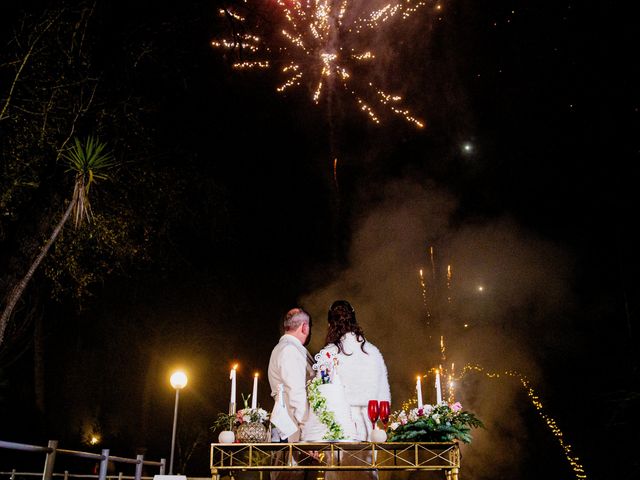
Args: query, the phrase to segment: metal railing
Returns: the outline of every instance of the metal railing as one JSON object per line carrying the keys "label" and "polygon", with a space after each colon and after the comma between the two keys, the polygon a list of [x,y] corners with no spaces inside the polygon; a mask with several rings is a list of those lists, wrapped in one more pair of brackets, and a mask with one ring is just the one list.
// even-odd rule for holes
{"label": "metal railing", "polygon": [[[103,449],[101,454],[79,451],[58,448],[58,440],[49,440],[47,447],[3,441],[0,441],[0,449],[5,449],[46,454],[43,472],[38,474],[17,472],[14,469],[11,473],[11,480],[15,480],[15,477],[19,475],[30,475],[41,476],[42,480],[51,480],[55,476],[63,476],[65,480],[71,477],[83,477],[96,478],[99,480],[106,480],[114,477],[106,475],[109,462],[131,464],[135,464],[135,475],[132,477],[125,477],[120,474],[117,478],[121,479],[126,478],[132,478],[135,480],[142,480],[142,470],[144,465],[158,467],[160,476],[164,474],[166,465],[166,461],[164,458],[159,461],[144,460],[144,455],[140,454],[133,458],[128,458],[109,455],[109,449]],[[67,472],[63,474],[54,474],[54,467],[57,455],[67,455],[80,458],[84,458],[99,461],[99,470],[97,475],[74,475]]]}

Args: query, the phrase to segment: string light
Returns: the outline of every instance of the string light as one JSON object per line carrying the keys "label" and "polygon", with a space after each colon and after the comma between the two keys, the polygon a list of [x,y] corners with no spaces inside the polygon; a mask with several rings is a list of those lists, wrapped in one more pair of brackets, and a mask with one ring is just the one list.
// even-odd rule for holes
{"label": "string light", "polygon": [[565,454],[566,458],[574,473],[577,479],[586,479],[587,476],[583,467],[579,462],[579,458],[572,455],[572,446],[564,440],[564,435],[557,423],[551,416],[544,411],[542,401],[533,388],[526,376],[516,371],[511,370],[502,372],[486,372],[483,367],[476,364],[468,364],[464,366],[459,378],[461,379],[469,372],[476,372],[481,373],[490,378],[494,378],[509,377],[518,379],[528,396],[533,406],[557,440]]}

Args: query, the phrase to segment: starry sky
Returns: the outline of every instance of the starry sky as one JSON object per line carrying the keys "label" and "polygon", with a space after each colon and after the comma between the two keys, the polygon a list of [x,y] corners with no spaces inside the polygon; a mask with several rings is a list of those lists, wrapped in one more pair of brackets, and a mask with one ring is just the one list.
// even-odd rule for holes
{"label": "starry sky", "polygon": [[[174,396],[167,377],[177,365],[187,370],[191,382],[181,397],[179,455],[199,439],[185,472],[199,477],[208,475],[207,444],[216,437],[208,428],[227,402],[229,366],[239,362],[239,391],[248,394],[253,371],[261,372],[260,404],[271,407],[264,380],[269,354],[279,335],[279,319],[292,305],[305,305],[315,321],[310,351],[323,346],[327,307],[341,297],[353,303],[366,336],[381,349],[389,368],[394,409],[414,393],[415,377],[443,362],[440,338],[444,338],[446,361],[461,375],[455,396],[487,425],[463,451],[463,475],[480,478],[577,478],[566,457],[577,455],[589,478],[601,478],[607,467],[597,454],[610,438],[638,437],[632,428],[638,388],[636,342],[639,291],[635,276],[638,258],[634,225],[638,174],[638,81],[631,54],[635,34],[627,21],[604,8],[579,2],[474,2],[469,0],[427,1],[405,19],[397,17],[358,33],[344,31],[327,43],[335,53],[373,51],[374,60],[344,62],[350,73],[347,88],[338,81],[325,84],[317,103],[314,99],[323,60],[293,47],[281,30],[293,28],[276,1],[210,2],[97,2],[97,62],[108,73],[123,52],[137,52],[141,71],[135,89],[157,165],[172,164],[175,174],[155,192],[161,198],[172,182],[185,186],[179,216],[168,213],[159,251],[136,268],[106,278],[79,307],[72,298],[51,299],[44,307],[48,327],[45,410],[34,416],[31,347],[2,355],[2,440],[42,443],[55,436],[68,448],[89,448],[85,437],[93,428],[116,454],[126,456],[143,447],[152,459],[168,456]],[[51,6],[50,2],[8,2],[1,10],[3,31],[15,26],[24,12],[36,13]],[[354,23],[386,2],[349,1],[344,23]],[[236,33],[260,36],[259,50],[215,47]],[[377,89],[401,97],[397,105],[423,124],[421,128],[380,102]],[[530,394],[517,379],[526,377],[544,406],[536,411]],[[558,423],[571,455],[548,426],[549,417]],[[233,68],[243,61],[268,61],[270,68]],[[300,84],[277,90],[301,70]],[[376,123],[361,101],[375,109]],[[129,81],[111,73],[112,82]],[[295,62],[299,70],[282,70]],[[638,473],[637,461],[627,468]]]}

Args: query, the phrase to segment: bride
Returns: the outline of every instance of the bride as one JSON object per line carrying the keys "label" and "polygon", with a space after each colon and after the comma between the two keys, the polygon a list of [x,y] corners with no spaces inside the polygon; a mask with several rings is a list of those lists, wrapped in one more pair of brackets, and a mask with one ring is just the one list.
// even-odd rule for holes
{"label": "bride", "polygon": [[[331,306],[328,313],[328,329],[326,339],[326,346],[321,350],[320,354],[330,353],[337,358],[339,374],[341,382],[345,387],[346,398],[351,410],[352,419],[355,423],[356,435],[355,441],[367,441],[371,439],[372,424],[368,417],[367,409],[369,400],[385,400],[390,402],[391,398],[386,365],[382,355],[377,347],[367,340],[362,329],[356,319],[355,311],[349,302],[345,300],[337,300]],[[377,472],[371,471],[353,472],[349,471],[347,478],[351,479],[362,478],[370,479],[377,478]],[[338,478],[338,472],[326,472],[325,479]],[[363,464],[354,459],[357,465]],[[346,463],[344,458],[342,464]]]}

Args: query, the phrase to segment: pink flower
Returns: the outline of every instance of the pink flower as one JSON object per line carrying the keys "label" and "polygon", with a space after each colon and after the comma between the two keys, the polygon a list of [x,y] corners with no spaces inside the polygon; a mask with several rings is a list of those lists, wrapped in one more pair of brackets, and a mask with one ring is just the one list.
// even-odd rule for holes
{"label": "pink flower", "polygon": [[459,403],[461,402],[455,402],[455,403],[450,406],[450,407],[453,412],[457,412],[461,410],[462,410],[462,405]]}

